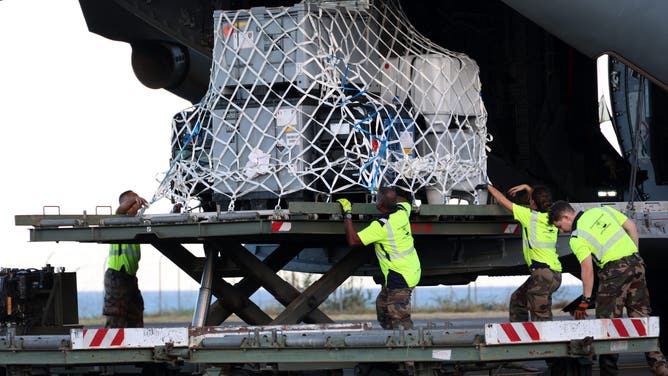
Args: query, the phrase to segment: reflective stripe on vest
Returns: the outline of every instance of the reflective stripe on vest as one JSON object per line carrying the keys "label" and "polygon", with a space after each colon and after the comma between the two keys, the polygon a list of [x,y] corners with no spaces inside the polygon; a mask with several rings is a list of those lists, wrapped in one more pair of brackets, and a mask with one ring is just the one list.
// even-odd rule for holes
{"label": "reflective stripe on vest", "polygon": [[538,241],[538,212],[532,211],[530,226],[529,231],[529,245],[533,248],[546,248],[550,249],[555,248],[556,242],[546,242]]}
{"label": "reflective stripe on vest", "polygon": [[414,247],[402,251],[398,251],[392,229],[388,219],[386,218],[380,218],[379,221],[384,224],[387,230],[388,236],[388,241],[390,245],[391,252],[387,252],[383,253],[376,250],[376,255],[380,258],[384,258],[391,261],[399,259],[407,256],[416,250]]}
{"label": "reflective stripe on vest", "polygon": [[612,246],[619,240],[623,238],[623,236],[627,234],[625,230],[620,227],[618,231],[610,238],[606,242],[605,244],[601,244],[594,236],[581,229],[577,229],[573,231],[572,236],[577,236],[582,238],[586,240],[595,248],[596,252],[595,256],[597,260],[602,260],[603,257]]}
{"label": "reflective stripe on vest", "polygon": [[619,223],[616,216],[608,206],[601,206],[602,211],[603,210],[611,216],[618,224],[622,225],[622,223]]}

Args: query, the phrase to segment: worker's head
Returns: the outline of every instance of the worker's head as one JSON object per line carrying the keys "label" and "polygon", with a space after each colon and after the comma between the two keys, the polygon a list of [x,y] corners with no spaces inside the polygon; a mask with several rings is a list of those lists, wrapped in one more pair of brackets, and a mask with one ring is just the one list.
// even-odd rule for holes
{"label": "worker's head", "polygon": [[134,200],[134,199],[139,196],[134,192],[132,190],[129,190],[125,191],[119,195],[119,204],[121,204],[125,201],[130,200]]}
{"label": "worker's head", "polygon": [[385,187],[381,188],[377,194],[376,203],[376,208],[383,213],[396,210],[397,204],[397,195],[395,190],[391,187]]}
{"label": "worker's head", "polygon": [[544,186],[539,185],[533,187],[530,199],[530,208],[542,212],[548,212],[548,211],[552,205],[552,197],[551,193],[548,188]]}
{"label": "worker's head", "polygon": [[119,199],[119,206],[117,210],[116,209],[116,214],[125,215],[133,215],[137,214],[138,210],[142,208],[147,202],[136,193],[131,190],[129,190],[120,194]]}
{"label": "worker's head", "polygon": [[564,232],[568,232],[572,231],[572,227],[576,214],[575,210],[573,208],[568,202],[560,200],[555,202],[550,208],[548,214],[549,223],[555,226],[560,230]]}
{"label": "worker's head", "polygon": [[413,200],[413,196],[411,192],[403,188],[399,187],[394,187],[394,190],[396,194],[398,203],[400,201],[412,202]]}

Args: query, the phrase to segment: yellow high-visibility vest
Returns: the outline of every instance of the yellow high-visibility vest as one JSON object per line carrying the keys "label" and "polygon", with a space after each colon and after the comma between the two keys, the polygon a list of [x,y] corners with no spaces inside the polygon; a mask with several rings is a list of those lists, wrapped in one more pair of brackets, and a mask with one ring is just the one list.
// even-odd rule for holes
{"label": "yellow high-visibility vest", "polygon": [[599,267],[603,267],[608,261],[615,261],[639,251],[631,238],[621,225],[627,220],[626,216],[613,208],[606,206],[598,208],[594,208],[587,210],[581,214],[575,223],[575,230],[571,233],[570,244],[571,248],[580,262],[590,255],[592,255],[594,261]]}
{"label": "yellow high-visibility vest", "polygon": [[108,268],[118,271],[124,270],[127,274],[134,276],[138,269],[138,264],[141,257],[140,244],[111,244],[109,248],[109,255]]}
{"label": "yellow high-visibility vest", "polygon": [[514,217],[522,226],[522,236],[524,257],[527,264],[530,268],[534,261],[547,264],[551,270],[558,272],[562,272],[562,266],[559,260],[556,250],[556,245],[558,237],[558,229],[554,226],[549,224],[547,213],[535,211],[519,205],[513,204],[512,209]]}
{"label": "yellow high-visibility vest", "polygon": [[396,211],[373,221],[370,225],[357,234],[364,245],[374,244],[375,251],[382,272],[387,283],[389,269],[402,275],[408,286],[413,287],[419,282],[421,274],[421,267],[419,258],[415,248],[409,221],[411,206],[405,202],[400,202]]}

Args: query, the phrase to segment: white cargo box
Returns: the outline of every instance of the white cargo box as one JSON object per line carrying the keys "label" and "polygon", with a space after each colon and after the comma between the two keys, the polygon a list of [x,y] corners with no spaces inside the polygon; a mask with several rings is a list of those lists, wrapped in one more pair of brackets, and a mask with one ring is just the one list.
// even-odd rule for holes
{"label": "white cargo box", "polygon": [[[216,33],[213,55],[212,81],[216,88],[244,85],[270,86],[283,83],[289,83],[306,90],[330,68],[335,68],[329,74],[337,75],[336,79],[363,82],[362,77],[370,69],[361,69],[363,65],[368,64],[372,48],[369,44],[369,26],[367,13],[348,9],[346,16],[353,19],[342,20],[340,12],[329,12],[325,9],[312,8],[313,4],[301,3],[291,7],[278,7],[274,8],[256,7],[246,10],[214,11],[214,22]],[[347,28],[331,27],[345,23]]]}
{"label": "white cargo box", "polygon": [[483,116],[485,112],[480,93],[481,85],[478,74],[479,69],[476,63],[464,55],[454,58],[450,56],[430,55],[411,55],[388,59],[382,66],[382,82],[381,97],[390,103],[395,96],[401,103],[408,97],[417,110],[425,116],[435,114],[450,114],[464,116]]}

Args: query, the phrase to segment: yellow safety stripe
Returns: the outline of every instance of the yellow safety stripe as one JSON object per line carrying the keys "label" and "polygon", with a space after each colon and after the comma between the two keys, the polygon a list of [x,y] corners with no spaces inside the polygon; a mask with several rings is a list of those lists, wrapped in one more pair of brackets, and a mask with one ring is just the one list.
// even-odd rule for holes
{"label": "yellow safety stripe", "polygon": [[611,216],[618,224],[623,225],[617,219],[616,215],[613,212],[608,206],[602,206],[601,209],[603,210]]}
{"label": "yellow safety stripe", "polygon": [[415,249],[414,247],[411,247],[411,248],[401,252],[398,252],[390,254],[385,254],[381,252],[377,251],[376,252],[376,256],[384,258],[390,260],[394,260],[402,258],[407,256],[416,250]]}
{"label": "yellow safety stripe", "polygon": [[538,212],[532,211],[529,231],[530,245],[534,248],[555,248],[556,243],[550,242],[546,242],[538,241]]}

